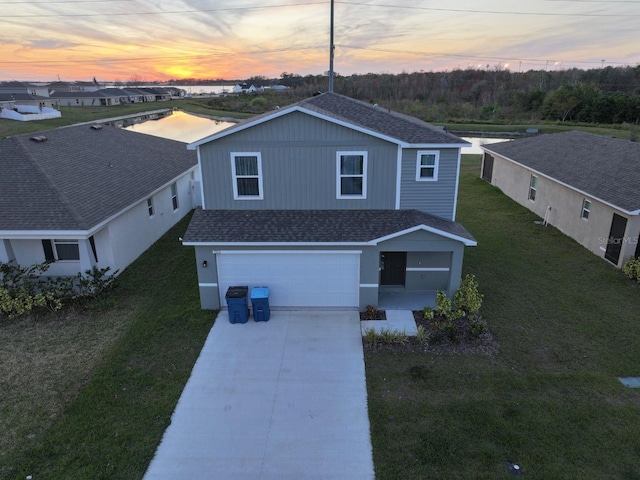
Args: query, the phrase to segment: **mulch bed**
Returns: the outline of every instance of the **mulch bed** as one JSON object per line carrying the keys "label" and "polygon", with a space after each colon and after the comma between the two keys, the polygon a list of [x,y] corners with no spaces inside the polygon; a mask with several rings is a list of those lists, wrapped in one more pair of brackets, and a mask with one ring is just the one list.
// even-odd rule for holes
{"label": "mulch bed", "polygon": [[360,312],[360,321],[367,320],[386,320],[386,311],[382,310],[372,309],[367,309],[367,310]]}
{"label": "mulch bed", "polygon": [[465,322],[461,319],[454,321],[458,338],[454,341],[445,335],[438,335],[433,324],[433,320],[426,320],[422,311],[414,311],[414,317],[417,326],[421,326],[427,331],[432,332],[430,340],[427,344],[422,344],[414,337],[408,337],[407,342],[403,344],[387,344],[379,342],[375,345],[368,344],[363,336],[363,346],[365,352],[377,352],[381,351],[399,353],[425,353],[448,354],[472,354],[495,355],[499,349],[499,344],[489,331],[476,336],[470,335]]}

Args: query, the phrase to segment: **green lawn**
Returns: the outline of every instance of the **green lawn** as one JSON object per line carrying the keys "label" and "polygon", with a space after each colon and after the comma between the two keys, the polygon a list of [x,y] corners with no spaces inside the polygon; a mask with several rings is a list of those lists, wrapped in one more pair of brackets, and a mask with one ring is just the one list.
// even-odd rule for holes
{"label": "green lawn", "polygon": [[[378,479],[513,479],[506,471],[507,462],[515,462],[523,466],[526,479],[640,479],[640,391],[623,387],[615,377],[640,375],[640,291],[611,266],[554,229],[533,224],[537,217],[479,178],[479,157],[471,156],[463,159],[460,189],[458,220],[476,237],[479,246],[466,249],[464,271],[476,275],[485,298],[482,312],[501,347],[497,356],[441,356],[433,354],[367,354],[366,365],[375,467]],[[414,366],[424,373],[416,377]]]}
{"label": "green lawn", "polygon": [[[124,271],[118,279],[118,286],[108,299],[77,315],[73,314],[12,321],[4,320],[0,325],[0,332],[3,336],[2,353],[14,349],[8,357],[18,364],[27,363],[22,373],[32,371],[29,383],[8,372],[10,379],[4,387],[0,403],[0,420],[7,429],[3,434],[11,434],[12,443],[3,449],[0,456],[0,478],[24,480],[28,474],[35,479],[141,479],[152,458],[215,317],[215,312],[200,310],[193,248],[182,247],[177,238],[186,230],[190,214]],[[24,351],[24,345],[31,345],[15,331],[27,328],[39,339],[31,351]],[[31,390],[38,390],[43,381],[54,391],[31,396]],[[86,349],[101,349],[97,357],[87,359]],[[109,339],[99,337],[108,331]],[[13,412],[27,407],[27,412]],[[118,326],[109,330],[110,323]]]}

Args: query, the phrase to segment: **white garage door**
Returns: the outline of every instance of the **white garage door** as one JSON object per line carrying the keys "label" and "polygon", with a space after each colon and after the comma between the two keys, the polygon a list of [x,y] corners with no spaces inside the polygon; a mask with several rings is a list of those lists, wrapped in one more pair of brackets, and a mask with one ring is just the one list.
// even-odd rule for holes
{"label": "white garage door", "polygon": [[309,251],[305,252],[295,251],[253,251],[249,252],[223,251],[217,253],[218,280],[222,306],[226,306],[225,294],[230,286],[269,286],[269,304],[276,307],[305,307],[309,306],[340,307],[359,307],[359,285],[360,251]]}

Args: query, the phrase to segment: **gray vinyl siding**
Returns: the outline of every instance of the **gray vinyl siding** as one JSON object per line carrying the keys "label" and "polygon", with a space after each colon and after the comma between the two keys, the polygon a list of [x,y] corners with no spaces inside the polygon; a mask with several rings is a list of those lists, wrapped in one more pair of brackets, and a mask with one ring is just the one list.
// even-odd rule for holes
{"label": "gray vinyl siding", "polygon": [[454,221],[454,210],[456,191],[456,182],[458,171],[458,149],[439,149],[440,153],[438,172],[438,180],[433,182],[423,181],[416,181],[417,151],[436,150],[427,148],[419,149],[404,149],[402,155],[401,182],[401,188],[400,209],[416,209]]}
{"label": "gray vinyl siding", "polygon": [[[204,193],[205,208],[213,209],[395,209],[395,183],[398,147],[394,144],[299,112],[295,112],[200,146],[203,183],[207,187]],[[366,199],[336,199],[336,155],[338,151],[368,151]],[[232,152],[260,152],[262,161],[263,200],[233,200],[233,181],[230,158]]]}

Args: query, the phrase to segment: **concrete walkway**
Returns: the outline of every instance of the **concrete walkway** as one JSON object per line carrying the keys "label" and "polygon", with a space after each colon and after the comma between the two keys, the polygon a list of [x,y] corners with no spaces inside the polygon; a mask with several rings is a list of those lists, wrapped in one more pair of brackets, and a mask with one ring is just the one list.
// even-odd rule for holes
{"label": "concrete walkway", "polygon": [[380,333],[384,330],[402,332],[409,336],[416,336],[417,332],[417,327],[412,310],[387,310],[386,313],[387,320],[365,320],[361,321],[361,331],[363,336],[365,335],[368,329],[374,329],[375,333]]}
{"label": "concrete walkway", "polygon": [[287,480],[374,479],[374,474],[368,417],[365,377],[360,325],[358,312],[272,311],[270,322],[256,322],[251,318],[247,324],[230,324],[226,312],[219,314],[175,410],[172,420],[145,475],[145,480],[204,479],[270,479]]}

